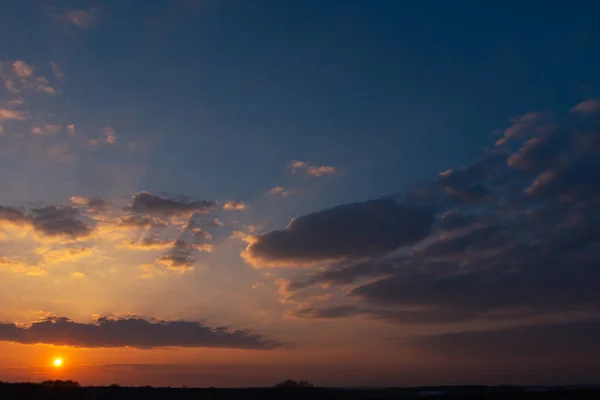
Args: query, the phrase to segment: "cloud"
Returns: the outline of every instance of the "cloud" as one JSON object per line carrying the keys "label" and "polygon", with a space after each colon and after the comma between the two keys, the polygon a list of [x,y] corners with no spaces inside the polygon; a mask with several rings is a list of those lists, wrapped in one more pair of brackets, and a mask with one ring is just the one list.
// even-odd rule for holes
{"label": "cloud", "polygon": [[212,328],[196,322],[182,321],[169,321],[147,320],[136,317],[115,318],[111,317],[99,317],[95,323],[79,323],[64,317],[49,317],[41,321],[35,322],[25,327],[19,327],[12,323],[0,324],[0,340],[26,344],[36,344],[40,343],[53,345],[92,348],[130,347],[142,349],[171,346],[182,347],[229,348],[246,349],[260,349],[264,350],[281,347],[283,343],[265,339],[262,335],[240,330],[234,330],[222,327]]}
{"label": "cloud", "polygon": [[501,146],[506,145],[510,140],[521,139],[530,137],[545,133],[553,129],[552,119],[550,115],[546,113],[536,112],[529,112],[522,116],[513,120],[513,124],[505,130],[503,136],[495,142],[497,146]]}
{"label": "cloud", "polygon": [[179,200],[155,195],[145,192],[141,192],[134,195],[131,203],[129,209],[135,212],[152,215],[163,216],[175,216],[188,215],[194,213],[209,213],[217,204],[211,201],[197,201]]}
{"label": "cloud", "polygon": [[578,104],[574,107],[573,107],[571,111],[584,114],[592,114],[600,111],[600,99],[588,99]]}
{"label": "cloud", "polygon": [[30,217],[37,232],[49,237],[60,237],[72,239],[76,239],[88,237],[91,233],[93,229],[91,225],[79,219],[79,210],[70,206],[47,206],[40,208],[32,209],[30,213]]}
{"label": "cloud", "polygon": [[285,197],[289,196],[292,193],[288,190],[284,190],[286,189],[282,186],[278,186],[271,189],[268,192],[269,195]]}
{"label": "cloud", "polygon": [[18,60],[6,63],[11,68],[4,69],[5,64],[0,62],[0,78],[2,78],[6,89],[12,93],[19,93],[25,90],[32,90],[35,92],[41,92],[53,95],[57,94],[55,89],[51,86],[50,86],[47,78],[35,74],[35,67],[21,60]]}
{"label": "cloud", "polygon": [[67,131],[69,135],[69,136],[74,137],[76,133],[76,129],[74,124],[69,124],[67,127]]}
{"label": "cloud", "polygon": [[31,221],[25,213],[25,212],[19,209],[0,205],[0,227],[4,227],[7,225],[19,227],[25,227],[31,225]]}
{"label": "cloud", "polygon": [[67,163],[73,162],[77,159],[77,155],[72,152],[70,144],[65,142],[60,143],[54,143],[50,145],[45,149],[48,157],[51,161]]}
{"label": "cloud", "polygon": [[55,15],[58,19],[62,20],[75,27],[80,28],[86,28],[90,26],[95,22],[97,15],[98,10],[93,7],[87,10],[77,9],[67,9],[64,13]]}
{"label": "cloud", "polygon": [[23,274],[27,276],[41,276],[46,274],[46,270],[40,266],[32,266],[20,260],[14,258],[4,257],[0,257],[0,271],[5,271],[13,273]]}
{"label": "cloud", "polygon": [[[295,160],[287,164],[294,174],[298,170],[304,169],[308,174],[317,177],[325,175],[331,175],[336,173],[337,169],[332,166],[314,166],[307,162]],[[274,192],[270,194],[275,194]]]}
{"label": "cloud", "polygon": [[451,201],[459,203],[476,203],[484,201],[490,194],[491,190],[490,186],[496,185],[503,177],[505,173],[508,154],[505,152],[498,152],[489,154],[476,161],[474,164],[444,171],[438,175],[437,184],[445,190],[445,193]]}
{"label": "cloud", "polygon": [[355,314],[361,310],[357,307],[353,306],[335,306],[337,307],[321,308],[301,308],[296,310],[291,314],[294,316],[313,319],[333,319],[347,317],[351,316]]}
{"label": "cloud", "polygon": [[118,217],[110,221],[111,225],[116,228],[129,230],[130,229],[143,229],[160,228],[164,228],[170,224],[166,221],[157,217],[150,216],[136,215],[126,215],[124,216]]}
{"label": "cloud", "polygon": [[161,264],[167,267],[169,270],[183,273],[194,270],[196,259],[193,253],[196,252],[211,252],[213,248],[212,245],[205,243],[194,243],[185,241],[180,239],[176,241],[166,254],[157,259],[157,263]]}
{"label": "cloud", "polygon": [[[351,315],[403,324],[426,323],[454,323],[486,320],[522,324],[535,316],[553,317],[576,312],[595,312],[600,305],[600,295],[595,284],[600,276],[600,217],[597,212],[600,204],[600,146],[590,145],[600,143],[600,120],[583,113],[570,113],[560,120],[548,115],[531,114],[514,122],[505,133],[505,140],[471,164],[448,170],[439,175],[434,185],[424,184],[425,189],[411,190],[404,196],[409,199],[427,193],[437,224],[430,225],[427,218],[407,223],[407,229],[423,233],[405,241],[398,241],[396,251],[358,252],[357,257],[319,264],[319,270],[304,271],[286,283],[285,297],[304,302],[294,315],[306,318],[340,318]],[[262,257],[268,261],[297,257],[295,243],[294,220],[288,228],[261,236],[250,237],[246,257],[253,261]],[[324,236],[311,243],[306,253],[318,252],[322,241],[331,249],[348,244],[325,226]],[[317,306],[311,303],[311,294],[317,286],[338,295],[332,303]],[[393,230],[379,222],[379,234]],[[303,223],[296,229],[312,231],[310,223]],[[337,220],[331,216],[324,225],[335,225]],[[397,228],[402,224],[391,219],[390,224]],[[356,231],[345,224],[345,232]],[[370,240],[382,240],[375,235]],[[474,187],[485,188],[473,192]]]}
{"label": "cloud", "polygon": [[454,212],[448,212],[441,216],[439,225],[441,230],[447,231],[451,231],[456,229],[461,228],[467,225],[471,222],[472,218],[466,215],[460,213]]}
{"label": "cloud", "polygon": [[600,332],[600,320],[593,319],[581,321],[573,321],[550,324],[517,327],[497,330],[472,331],[399,339],[404,345],[416,348],[424,354],[450,360],[456,357],[467,362],[484,363],[491,359],[498,363],[538,364],[545,362],[562,365],[575,363],[589,364],[589,361],[600,357],[600,345],[597,339]]}
{"label": "cloud", "polygon": [[45,125],[37,127],[32,128],[31,133],[35,134],[36,135],[41,135],[52,136],[57,134],[63,130],[63,126],[59,124],[45,124]]}
{"label": "cloud", "polygon": [[174,245],[175,241],[171,240],[161,240],[156,237],[151,237],[149,238],[145,238],[141,240],[137,241],[125,241],[120,243],[117,247],[123,248],[127,248],[135,250],[163,250],[171,248]]}
{"label": "cloud", "polygon": [[296,265],[309,264],[314,261],[361,257],[387,253],[407,244],[417,241],[427,236],[434,222],[433,210],[427,207],[399,203],[389,198],[383,198],[365,202],[346,204],[293,219],[285,229],[272,231],[267,233],[249,237],[250,242],[243,255],[246,261],[255,266],[268,265]]}
{"label": "cloud", "polygon": [[91,196],[93,197],[74,196],[69,199],[75,206],[84,207],[87,212],[94,213],[105,213],[108,211],[108,207],[111,203],[107,200],[101,197]]}
{"label": "cloud", "polygon": [[10,109],[6,109],[0,108],[0,122],[6,121],[9,120],[24,121],[28,119],[28,115],[24,112]]}
{"label": "cloud", "polygon": [[335,167],[329,166],[309,166],[305,169],[309,175],[316,176],[329,175],[333,174],[337,172]]}
{"label": "cloud", "polygon": [[308,164],[302,161],[300,161],[294,160],[289,163],[289,166],[292,170],[294,172],[298,169],[305,168]]}
{"label": "cloud", "polygon": [[18,60],[13,63],[12,68],[15,74],[20,78],[28,78],[32,76],[33,74],[33,67],[20,60]]}
{"label": "cloud", "polygon": [[224,204],[223,209],[229,211],[238,211],[245,210],[247,207],[247,203],[246,205],[243,201],[239,201],[229,200]]}
{"label": "cloud", "polygon": [[62,263],[75,261],[89,256],[93,254],[93,250],[94,249],[80,246],[78,247],[65,247],[60,249],[48,251],[42,248],[35,249],[37,250],[35,251],[43,257],[44,263],[51,264],[58,264]]}
{"label": "cloud", "polygon": [[112,145],[116,143],[117,138],[116,133],[113,128],[107,127],[104,130],[105,137],[101,139],[90,139],[88,142],[89,145],[93,147],[97,147],[104,144],[108,145]]}
{"label": "cloud", "polygon": [[52,70],[52,71],[55,77],[59,79],[63,79],[65,76],[64,72],[62,70],[58,64],[54,62],[52,62],[50,63]]}

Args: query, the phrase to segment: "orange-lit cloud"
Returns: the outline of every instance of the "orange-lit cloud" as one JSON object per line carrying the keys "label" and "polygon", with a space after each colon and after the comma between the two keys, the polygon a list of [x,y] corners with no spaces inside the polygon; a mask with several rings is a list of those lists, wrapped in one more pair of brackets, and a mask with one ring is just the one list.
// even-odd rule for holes
{"label": "orange-lit cloud", "polygon": [[20,78],[27,78],[33,75],[33,67],[20,60],[17,60],[12,64],[12,68],[16,75]]}
{"label": "orange-lit cloud", "polygon": [[35,68],[22,60],[18,60],[8,64],[10,65],[10,69],[4,68],[4,63],[0,63],[0,78],[4,79],[5,88],[12,93],[19,93],[25,90],[33,90],[36,92],[41,92],[53,95],[57,94],[55,89],[49,85],[48,79],[43,76],[39,76],[35,75]]}
{"label": "orange-lit cloud", "polygon": [[75,261],[92,255],[94,249],[86,247],[79,246],[77,247],[64,247],[59,249],[53,250],[48,250],[43,247],[36,248],[36,253],[42,256],[44,263],[49,264],[57,264]]}
{"label": "orange-lit cloud", "polygon": [[282,186],[278,186],[273,188],[268,191],[268,194],[275,196],[288,197],[291,193],[290,191],[286,191],[284,187]]}
{"label": "orange-lit cloud", "polygon": [[153,237],[151,238],[146,238],[139,241],[126,241],[119,243],[118,247],[122,248],[126,248],[134,250],[165,250],[170,248],[174,246],[175,240],[161,240],[157,238]]}
{"label": "orange-lit cloud", "polygon": [[223,209],[229,211],[238,211],[245,210],[247,207],[247,203],[246,205],[243,201],[239,201],[229,200],[223,205]]}
{"label": "orange-lit cloud", "polygon": [[76,196],[69,198],[74,205],[86,208],[86,211],[93,213],[103,213],[107,212],[107,208],[111,203],[107,200],[101,197],[92,197]]}
{"label": "orange-lit cloud", "polygon": [[331,166],[317,166],[319,167],[312,166],[308,166],[306,170],[308,174],[315,176],[330,175],[336,173],[336,168]]}
{"label": "orange-lit cloud", "polygon": [[0,257],[0,271],[7,271],[12,273],[16,273],[23,274],[29,276],[41,276],[46,274],[46,270],[40,266],[33,266],[15,258]]}
{"label": "orange-lit cloud", "polygon": [[[336,167],[323,165],[321,166],[315,166],[308,162],[300,161],[295,160],[295,161],[290,162],[288,166],[292,169],[292,174],[299,170],[304,169],[307,174],[317,177],[325,175],[334,175],[337,171]],[[275,192],[271,194],[276,194]]]}

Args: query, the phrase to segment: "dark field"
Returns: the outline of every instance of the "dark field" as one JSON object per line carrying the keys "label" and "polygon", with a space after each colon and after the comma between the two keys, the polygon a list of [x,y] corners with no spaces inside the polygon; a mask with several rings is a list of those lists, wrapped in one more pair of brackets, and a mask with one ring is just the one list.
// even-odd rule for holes
{"label": "dark field", "polygon": [[128,387],[59,387],[29,383],[2,383],[0,387],[0,399],[34,399],[38,400],[53,399],[92,399],[96,400],[109,399],[135,400],[140,399],[285,399],[385,399],[408,398],[491,399],[600,399],[600,388],[555,388],[542,391],[534,391],[516,387],[504,387],[464,386],[425,388],[354,389],[316,388],[258,388],[254,389],[174,388]]}

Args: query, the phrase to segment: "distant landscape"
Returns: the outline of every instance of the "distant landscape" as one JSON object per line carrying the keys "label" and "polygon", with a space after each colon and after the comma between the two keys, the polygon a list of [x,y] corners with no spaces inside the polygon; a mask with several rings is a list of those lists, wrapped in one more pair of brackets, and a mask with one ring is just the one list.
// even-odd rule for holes
{"label": "distant landscape", "polygon": [[201,388],[139,387],[122,387],[116,384],[108,386],[92,386],[84,387],[73,381],[48,381],[40,383],[0,383],[0,398],[5,399],[129,399],[275,399],[387,399],[424,397],[460,399],[464,398],[473,399],[483,398],[490,399],[600,399],[600,386],[537,387],[497,386],[450,386],[394,388],[334,388],[287,385],[279,385],[269,388],[239,388],[235,389]]}

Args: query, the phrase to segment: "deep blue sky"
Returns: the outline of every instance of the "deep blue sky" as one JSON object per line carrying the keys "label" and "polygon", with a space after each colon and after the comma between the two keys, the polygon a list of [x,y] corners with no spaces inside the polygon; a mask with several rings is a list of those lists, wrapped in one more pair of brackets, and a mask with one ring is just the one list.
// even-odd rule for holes
{"label": "deep blue sky", "polygon": [[[254,182],[283,180],[285,172],[281,166],[293,158],[338,166],[353,178],[334,183],[335,195],[327,201],[363,199],[405,188],[409,183],[434,176],[438,171],[469,162],[494,141],[491,133],[532,108],[544,110],[562,109],[599,91],[600,46],[593,2],[506,2],[495,4],[473,1],[442,2],[354,1],[262,1],[210,2],[158,1],[131,2],[111,1],[96,4],[100,11],[92,29],[56,35],[56,21],[49,19],[43,2],[10,2],[2,18],[2,46],[5,59],[26,59],[35,65],[51,60],[63,66],[69,78],[63,89],[70,113],[82,121],[90,118],[114,127],[128,137],[156,137],[161,151],[153,151],[139,189],[179,192],[194,178],[203,188],[190,194],[211,197],[231,195],[251,200],[265,189]],[[156,176],[168,177],[167,182],[156,182]],[[56,10],[69,7],[65,1]]]}

